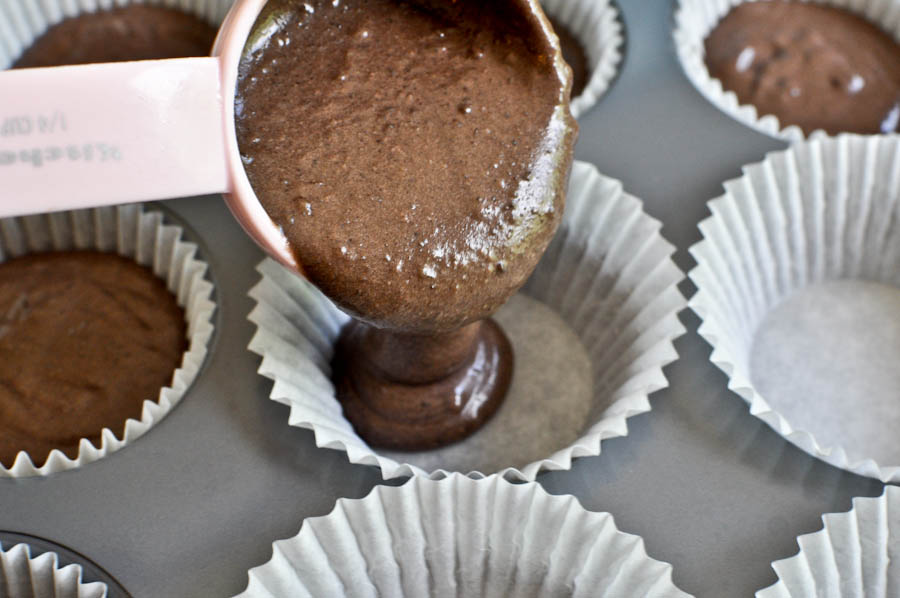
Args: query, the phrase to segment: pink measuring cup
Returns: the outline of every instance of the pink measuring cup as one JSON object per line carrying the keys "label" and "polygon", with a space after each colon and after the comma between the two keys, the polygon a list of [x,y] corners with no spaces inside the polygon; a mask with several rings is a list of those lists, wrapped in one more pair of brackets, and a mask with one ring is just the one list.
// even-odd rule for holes
{"label": "pink measuring cup", "polygon": [[301,271],[282,233],[261,206],[245,174],[236,139],[234,105],[238,68],[247,38],[266,0],[238,0],[225,18],[210,57],[0,71],[0,217],[13,216],[222,192],[232,213],[246,231],[267,253],[288,267]]}

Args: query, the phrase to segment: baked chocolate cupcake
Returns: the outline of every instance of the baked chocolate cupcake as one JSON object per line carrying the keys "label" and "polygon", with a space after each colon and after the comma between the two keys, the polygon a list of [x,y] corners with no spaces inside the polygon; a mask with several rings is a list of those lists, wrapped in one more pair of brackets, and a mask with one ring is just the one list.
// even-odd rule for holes
{"label": "baked chocolate cupcake", "polygon": [[843,132],[867,134],[900,132],[900,24],[888,17],[884,10],[878,10],[878,0],[864,0],[849,10],[832,1],[804,2],[793,0],[732,1],[724,4],[707,0],[682,0],[676,18],[676,46],[686,73],[698,89],[715,104],[736,118],[767,133],[795,141],[818,132],[834,135]]}
{"label": "baked chocolate cupcake", "polygon": [[164,224],[161,213],[145,213],[138,205],[1,220],[0,228],[0,477],[44,475],[94,461],[140,437],[180,400],[203,364],[212,330],[210,318],[215,306],[209,299],[213,287],[204,277],[207,265],[195,259],[196,245],[181,240],[181,228]]}

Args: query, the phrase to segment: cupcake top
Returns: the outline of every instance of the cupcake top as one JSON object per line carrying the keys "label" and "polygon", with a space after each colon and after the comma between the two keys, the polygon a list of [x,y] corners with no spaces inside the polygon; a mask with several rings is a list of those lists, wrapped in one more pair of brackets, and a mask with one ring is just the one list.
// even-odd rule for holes
{"label": "cupcake top", "polygon": [[796,125],[807,135],[820,128],[830,134],[845,132],[872,134],[900,131],[900,46],[886,33],[870,22],[845,10],[808,2],[772,0],[741,3],[730,11],[705,40],[706,63],[711,76],[720,80],[724,88],[735,93],[741,103],[755,105],[760,115],[774,114],[783,126]]}
{"label": "cupcake top", "polygon": [[269,0],[247,45],[248,56],[240,70],[236,111],[238,141],[250,183],[268,214],[283,230],[305,274],[344,310],[375,325],[425,332],[447,330],[488,315],[525,281],[551,238],[560,217],[575,128],[567,106],[570,80],[545,26],[525,0],[486,3],[382,0],[309,1]]}
{"label": "cupcake top", "polygon": [[96,252],[55,252],[25,256],[0,264],[0,463],[10,468],[20,450],[27,452],[34,462],[43,461],[54,448],[75,459],[81,438],[87,438],[99,447],[102,429],[108,428],[120,435],[128,418],[140,419],[144,400],[157,400],[161,388],[169,384],[186,348],[186,328],[183,311],[162,281],[147,269],[124,257]]}
{"label": "cupcake top", "polygon": [[65,19],[51,27],[26,50],[14,64],[12,68],[26,68],[155,59],[205,56],[210,53],[217,31],[210,25],[194,16],[178,10],[144,4],[132,4],[125,7],[88,13]]}

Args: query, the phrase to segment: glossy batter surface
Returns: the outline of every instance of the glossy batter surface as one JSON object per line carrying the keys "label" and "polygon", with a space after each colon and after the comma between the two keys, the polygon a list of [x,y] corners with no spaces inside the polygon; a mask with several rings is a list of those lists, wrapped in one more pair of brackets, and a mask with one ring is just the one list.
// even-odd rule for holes
{"label": "glossy batter surface", "polygon": [[140,418],[144,400],[158,400],[160,389],[169,384],[186,348],[184,313],[162,281],[149,270],[128,259],[114,255],[91,252],[57,252],[16,258],[0,265],[0,463],[10,467],[19,451],[25,451],[41,466],[52,449],[59,449],[72,458],[77,456],[79,439],[88,438],[98,447],[102,428],[107,427],[121,438],[127,418]]}
{"label": "glossy batter surface", "polygon": [[848,11],[814,3],[776,0],[743,3],[728,13],[705,41],[706,63],[712,76],[721,80],[725,88],[735,92],[742,104],[752,104],[758,108],[760,116],[774,113],[784,125],[797,125],[807,134],[822,128],[828,133],[851,132],[870,134],[900,131],[900,45],[889,35],[867,20]]}
{"label": "glossy batter surface", "polygon": [[448,334],[423,336],[399,335],[355,321],[348,323],[340,334],[332,364],[337,394],[345,414],[357,433],[371,445],[400,450],[427,450],[450,444],[474,432],[493,416],[501,405],[511,382],[514,360],[512,347],[503,330],[491,319],[485,319]]}
{"label": "glossy batter surface", "polygon": [[88,13],[65,19],[51,27],[26,50],[12,68],[26,68],[155,59],[206,56],[210,53],[217,29],[194,16],[178,10],[149,5],[132,4],[125,7]]}
{"label": "glossy batter surface", "polygon": [[573,81],[571,93],[572,98],[578,97],[584,90],[591,75],[589,61],[585,50],[582,44],[574,34],[564,25],[554,19],[550,18],[551,23],[558,37],[564,59],[573,72]]}
{"label": "glossy batter surface", "polygon": [[281,226],[307,276],[347,312],[380,326],[424,332],[450,330],[491,313],[526,280],[555,230],[561,212],[575,125],[563,103],[568,93],[566,78],[555,68],[553,50],[539,20],[518,2],[491,3],[382,0],[311,1],[270,0],[247,46],[249,57],[241,67],[236,109],[238,141],[250,182],[270,217]]}

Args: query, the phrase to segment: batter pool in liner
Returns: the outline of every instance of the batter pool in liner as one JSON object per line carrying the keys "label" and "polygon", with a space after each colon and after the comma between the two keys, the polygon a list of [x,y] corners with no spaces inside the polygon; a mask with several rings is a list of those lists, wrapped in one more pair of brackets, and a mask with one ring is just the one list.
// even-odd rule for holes
{"label": "batter pool in liner", "polygon": [[[511,353],[500,329],[484,321],[525,282],[548,244],[561,218],[576,126],[567,107],[572,77],[535,2],[400,2],[396,0],[296,2],[292,0],[272,0],[266,4],[247,43],[240,71],[235,109],[238,142],[249,181],[272,220],[281,227],[305,275],[358,323],[347,326],[337,357],[354,356],[334,365],[347,416],[369,442],[394,448],[420,449],[445,444],[472,432],[497,409],[508,385]],[[415,386],[419,397],[397,402],[379,398],[404,386]],[[389,358],[390,353],[415,356],[403,364]],[[427,420],[430,433],[412,432]]]}

